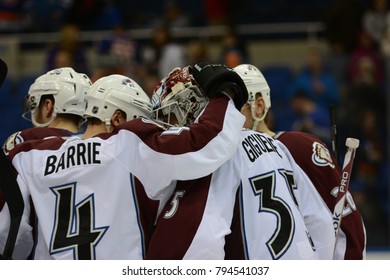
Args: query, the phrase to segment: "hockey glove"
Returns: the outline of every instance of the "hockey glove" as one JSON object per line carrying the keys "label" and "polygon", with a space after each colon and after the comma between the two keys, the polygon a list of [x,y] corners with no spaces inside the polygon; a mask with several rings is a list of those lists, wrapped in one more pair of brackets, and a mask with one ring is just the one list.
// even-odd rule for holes
{"label": "hockey glove", "polygon": [[247,89],[243,81],[239,75],[234,71],[230,68],[225,65],[221,64],[213,64],[207,63],[203,61],[199,61],[193,65],[190,69],[192,75],[195,80],[205,95],[211,98],[215,96],[225,89],[230,88],[234,93],[233,100],[237,109],[241,110],[242,106],[246,103],[248,98],[248,94]]}

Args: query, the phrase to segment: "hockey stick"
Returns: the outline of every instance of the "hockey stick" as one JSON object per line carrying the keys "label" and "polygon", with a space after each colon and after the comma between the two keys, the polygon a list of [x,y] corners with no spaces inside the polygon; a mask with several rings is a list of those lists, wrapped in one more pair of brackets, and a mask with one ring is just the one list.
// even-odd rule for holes
{"label": "hockey stick", "polygon": [[[0,177],[2,181],[0,185],[1,189],[0,190],[4,196],[6,202],[9,208],[11,222],[10,223],[10,227],[8,235],[3,254],[0,254],[0,258],[7,259],[11,259],[13,252],[20,224],[24,209],[24,205],[23,198],[9,162],[7,158],[2,149],[0,149]],[[0,86],[1,86],[7,74],[8,70],[7,64],[0,58]]]}
{"label": "hockey stick", "polygon": [[336,204],[334,208],[333,215],[333,224],[336,238],[337,238],[340,226],[345,202],[346,194],[348,190],[353,165],[354,157],[355,159],[356,150],[359,146],[359,140],[354,138],[347,138],[345,143],[347,150],[344,159],[340,184],[336,199]]}
{"label": "hockey stick", "polygon": [[331,129],[331,133],[332,151],[334,156],[337,162],[339,162],[338,156],[337,145],[338,145],[336,119],[336,109],[334,105],[330,105],[332,106],[329,106],[329,110]]}

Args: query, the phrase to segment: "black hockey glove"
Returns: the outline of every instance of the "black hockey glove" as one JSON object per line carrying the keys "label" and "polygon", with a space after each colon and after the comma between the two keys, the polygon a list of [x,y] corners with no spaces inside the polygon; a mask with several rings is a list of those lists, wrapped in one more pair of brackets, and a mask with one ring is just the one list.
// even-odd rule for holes
{"label": "black hockey glove", "polygon": [[193,77],[205,95],[211,98],[215,96],[227,88],[230,88],[234,93],[233,100],[237,109],[241,110],[242,106],[246,103],[248,98],[248,94],[247,89],[243,81],[239,75],[234,71],[230,68],[225,65],[221,64],[215,64],[207,63],[203,61],[200,61],[191,66],[190,70]]}

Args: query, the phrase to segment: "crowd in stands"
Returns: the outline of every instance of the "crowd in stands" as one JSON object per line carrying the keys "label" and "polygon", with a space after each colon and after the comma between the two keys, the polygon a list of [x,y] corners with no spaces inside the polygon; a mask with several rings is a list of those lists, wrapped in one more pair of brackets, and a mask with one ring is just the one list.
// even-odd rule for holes
{"label": "crowd in stands", "polygon": [[[234,24],[273,21],[322,21],[325,26],[323,37],[328,43],[328,52],[323,52],[315,47],[308,49],[304,68],[297,72],[287,67],[278,71],[257,65],[268,81],[271,89],[272,105],[268,122],[272,130],[302,130],[316,135],[331,147],[329,107],[334,105],[337,109],[338,143],[339,163],[342,164],[345,137],[359,138],[360,143],[354,165],[353,176],[350,186],[367,228],[368,246],[390,246],[390,204],[387,152],[388,146],[387,99],[389,94],[390,62],[390,2],[385,0],[360,1],[356,0],[312,1],[296,1],[293,8],[285,1],[225,1],[190,1],[46,1],[0,1],[0,33],[23,32],[60,32],[61,38],[58,43],[48,46],[45,70],[71,65],[76,71],[88,74],[94,82],[100,77],[114,73],[124,74],[135,78],[150,95],[161,78],[167,75],[169,70],[176,66],[181,67],[198,60],[210,58],[205,43],[194,38],[184,42],[175,40],[171,35],[171,28],[196,25],[228,24],[232,27],[224,37],[220,38],[221,52],[218,61],[232,67],[242,63],[251,63],[251,58],[244,41],[234,28]],[[96,67],[92,69],[86,55],[86,51],[78,39],[80,30],[100,30],[111,30],[111,36],[103,40],[96,50],[99,58]],[[1,137],[17,129],[22,129],[30,124],[9,120],[21,116],[22,105],[17,104],[17,114],[10,114],[9,103],[4,103],[4,92],[13,88],[4,83],[0,96],[0,122]],[[152,40],[140,43],[127,36],[126,29],[140,26],[153,28]],[[17,127],[9,127],[12,122]],[[22,100],[15,98],[15,103]],[[303,12],[311,9],[311,13]],[[24,91],[19,97],[28,92]]]}

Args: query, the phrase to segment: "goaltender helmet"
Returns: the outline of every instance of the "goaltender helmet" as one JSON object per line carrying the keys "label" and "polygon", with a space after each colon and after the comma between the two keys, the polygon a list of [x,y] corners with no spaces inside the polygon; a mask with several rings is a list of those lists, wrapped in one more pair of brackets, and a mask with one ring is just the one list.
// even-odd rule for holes
{"label": "goaltender helmet", "polygon": [[[258,122],[263,120],[266,116],[271,106],[270,88],[264,76],[258,68],[253,65],[249,64],[242,64],[235,67],[234,70],[242,79],[248,91],[248,102],[251,106],[252,112],[252,116],[256,122],[256,127]],[[255,102],[257,93],[261,93],[263,99],[265,104],[265,108],[264,113],[261,118],[257,118],[255,114]]]}
{"label": "goaltender helmet", "polygon": [[209,100],[202,92],[190,72],[190,65],[182,68],[174,68],[167,76],[163,78],[155,89],[152,96],[152,101],[154,112],[154,119],[165,124],[179,126],[189,125],[194,122],[203,110]]}
{"label": "goaltender helmet", "polygon": [[116,110],[122,110],[126,115],[126,122],[142,116],[145,117],[150,117],[152,114],[152,107],[149,96],[144,91],[137,82],[126,76],[117,74],[111,74],[113,75],[106,76],[99,79],[94,83],[86,95],[87,107],[85,111],[85,117],[94,117],[99,119],[109,125],[112,117]]}
{"label": "goaltender helmet", "polygon": [[[92,84],[89,78],[86,74],[76,72],[72,67],[65,67],[52,70],[37,78],[34,83],[30,86],[26,100],[25,109],[22,117],[33,122],[35,126],[48,126],[53,120],[57,114],[72,114],[74,115],[83,116],[86,105],[85,96]],[[39,107],[42,97],[46,95],[52,95],[54,99],[54,111],[51,120],[47,123],[43,124],[37,123],[34,117],[34,111]]]}

